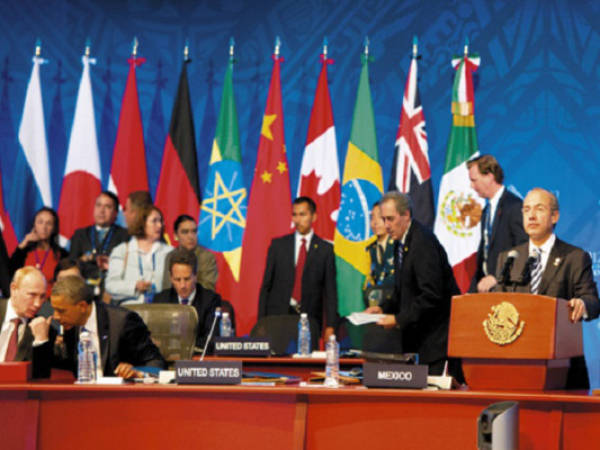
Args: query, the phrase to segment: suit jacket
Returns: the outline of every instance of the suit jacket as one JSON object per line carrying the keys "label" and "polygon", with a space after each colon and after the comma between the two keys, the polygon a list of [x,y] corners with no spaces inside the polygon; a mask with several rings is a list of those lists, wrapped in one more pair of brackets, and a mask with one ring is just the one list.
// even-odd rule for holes
{"label": "suit jacket", "polygon": [[[318,322],[320,330],[323,322],[323,310],[325,310],[325,322],[327,326],[335,327],[337,323],[337,294],[335,264],[333,246],[313,233],[309,247],[302,277],[302,297],[300,303],[300,309]],[[268,251],[267,261],[259,297],[258,318],[270,315],[289,314],[289,304],[294,284],[295,274],[295,237],[293,233],[279,238],[273,239]]]}
{"label": "suit jacket", "polygon": [[[15,357],[15,361],[30,361],[32,357],[32,344],[34,339],[29,326],[25,325],[26,327],[23,336],[18,344],[17,351]],[[9,299],[0,299],[0,329],[2,325],[4,320]]]}
{"label": "suit jacket", "polygon": [[10,265],[10,261],[7,250],[6,245],[2,234],[0,231],[0,288],[2,291],[2,296],[6,298],[10,297],[10,284],[11,280]]}
{"label": "suit jacket", "polygon": [[[596,284],[593,277],[592,262],[589,254],[581,249],[566,243],[557,238],[551,251],[538,289],[538,294],[565,299],[580,298],[584,301],[588,316],[586,320],[592,320],[600,315],[600,304]],[[567,389],[589,389],[589,382],[587,368],[583,357],[576,357],[571,359],[567,380]],[[519,280],[529,254],[529,243],[527,242],[514,248],[520,253],[513,264],[511,272],[511,280]],[[508,254],[507,250],[499,255],[497,267],[497,278],[499,278]],[[524,286],[516,286],[515,291],[529,293],[531,288],[528,283]],[[506,289],[508,286],[497,286],[496,290]],[[512,291],[513,286],[507,288]]]}
{"label": "suit jacket", "polygon": [[[119,307],[108,305],[98,302],[96,306],[97,323],[99,337],[101,362],[105,376],[112,376],[117,365],[122,362],[126,362],[136,366],[150,366],[165,368],[166,364],[159,350],[150,338],[150,334],[145,324],[137,313]],[[59,357],[53,350],[57,332],[51,327],[48,342],[33,348],[33,369],[42,377],[49,377],[51,367],[71,370],[76,376],[78,364],[77,352],[78,336],[78,326],[64,332],[64,341],[66,352],[66,357]]]}
{"label": "suit jacket", "polygon": [[[488,274],[496,274],[496,264],[499,254],[504,251],[508,250],[524,242],[528,242],[529,236],[524,232],[522,221],[522,200],[512,193],[505,189],[499,200],[492,225],[492,232],[489,245],[488,262],[487,261]],[[484,253],[484,240],[483,235],[485,226],[484,219],[481,222],[481,239],[478,250],[477,257],[477,268],[469,290],[471,292],[477,292],[477,284],[481,278],[485,276],[483,271]],[[484,209],[484,215],[488,210]]]}
{"label": "suit jacket", "polygon": [[[598,293],[592,270],[592,262],[589,254],[581,249],[566,243],[557,238],[551,251],[538,289],[539,294],[568,300],[572,298],[580,298],[584,301],[588,315],[588,320],[596,318],[600,313],[600,302],[598,298]],[[514,248],[519,252],[511,270],[511,280],[519,280],[529,254],[529,241]],[[508,251],[500,254],[497,264],[497,278],[500,278],[501,272],[507,257]],[[530,293],[530,285],[517,286],[515,291]],[[499,286],[500,290],[505,286]],[[513,287],[507,287],[510,291]]]}
{"label": "suit jacket", "polygon": [[[215,290],[218,275],[218,271],[216,259],[213,253],[209,250],[199,245],[198,244],[194,250],[197,260],[197,280],[205,289]],[[172,252],[167,255],[165,263],[165,268],[163,280],[163,288],[167,289],[171,287],[171,282],[169,269]]]}
{"label": "suit jacket", "polygon": [[[92,231],[96,225],[81,228],[76,230],[71,239],[71,244],[69,256],[74,259],[79,259],[82,255],[95,250],[99,254],[110,255],[112,249],[121,243],[127,241],[129,237],[127,230],[119,225],[113,224],[109,241],[103,247],[102,242],[92,242]],[[99,277],[99,269],[95,261],[83,262],[83,274],[84,278],[95,278]]]}
{"label": "suit jacket", "polygon": [[[199,321],[196,342],[196,346],[200,348],[204,347],[208,335],[215,316],[215,309],[221,306],[221,298],[218,294],[211,290],[206,289],[197,282],[195,296],[192,305],[197,311]],[[164,303],[179,304],[177,292],[173,287],[162,291],[153,298],[153,303]]]}
{"label": "suit jacket", "polygon": [[381,304],[384,313],[396,315],[397,326],[402,332],[402,352],[418,352],[420,361],[426,364],[432,363],[445,358],[447,353],[447,344],[451,297],[459,292],[446,252],[433,233],[413,218],[404,243],[404,254],[402,263],[399,269],[397,250],[401,242],[395,242],[395,280],[394,295],[392,299]]}

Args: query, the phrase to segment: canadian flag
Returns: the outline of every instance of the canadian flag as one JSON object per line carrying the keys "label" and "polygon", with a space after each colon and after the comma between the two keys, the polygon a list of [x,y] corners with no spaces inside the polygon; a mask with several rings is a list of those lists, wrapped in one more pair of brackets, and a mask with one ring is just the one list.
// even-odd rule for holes
{"label": "canadian flag", "polygon": [[333,241],[340,201],[340,176],[335,129],[327,78],[327,65],[332,62],[324,53],[321,57],[322,65],[310,119],[306,144],[301,166],[300,179],[298,190],[298,196],[307,196],[313,199],[317,206],[317,219],[313,226],[316,234],[326,240]]}

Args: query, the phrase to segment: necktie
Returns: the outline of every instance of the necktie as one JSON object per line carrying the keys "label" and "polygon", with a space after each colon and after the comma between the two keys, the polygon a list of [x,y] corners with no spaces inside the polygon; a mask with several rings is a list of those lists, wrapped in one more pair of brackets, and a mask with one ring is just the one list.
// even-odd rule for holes
{"label": "necktie", "polygon": [[17,352],[18,346],[18,331],[21,324],[21,320],[19,318],[15,318],[10,321],[13,323],[14,327],[9,339],[5,359],[5,361],[14,361]]}
{"label": "necktie", "polygon": [[491,205],[488,198],[485,200],[484,219],[484,237],[483,235],[484,243],[484,249],[483,270],[485,275],[488,275],[488,259],[490,242],[491,234],[491,222],[492,224],[491,215]]}
{"label": "necktie", "polygon": [[534,246],[535,260],[532,266],[531,272],[531,276],[530,289],[531,293],[536,294],[538,293],[540,282],[541,282],[542,272],[541,250]]}
{"label": "necktie", "polygon": [[403,244],[400,242],[398,242],[397,249],[397,255],[396,262],[397,270],[400,270],[402,266],[403,259],[404,253],[403,248]]}
{"label": "necktie", "polygon": [[108,230],[107,228],[101,228],[98,232],[98,245],[101,246],[107,234]]}
{"label": "necktie", "polygon": [[292,298],[294,298],[297,302],[301,302],[302,286],[302,276],[307,254],[306,245],[306,239],[302,237],[297,261],[296,266],[295,274],[294,285],[292,293]]}
{"label": "necktie", "polygon": [[189,299],[187,298],[182,298],[181,300],[181,304],[184,305],[188,305],[189,303]]}

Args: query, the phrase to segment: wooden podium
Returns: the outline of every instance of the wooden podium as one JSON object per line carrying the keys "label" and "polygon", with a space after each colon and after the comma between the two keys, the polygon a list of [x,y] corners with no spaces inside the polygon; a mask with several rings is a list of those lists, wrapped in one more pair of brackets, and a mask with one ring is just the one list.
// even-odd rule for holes
{"label": "wooden podium", "polygon": [[487,293],[483,294],[469,294],[453,297],[452,301],[448,345],[448,356],[462,358],[463,370],[467,384],[473,389],[530,390],[564,389],[571,357],[583,355],[581,322],[571,323],[569,319],[570,310],[565,300],[545,296],[519,293]]}

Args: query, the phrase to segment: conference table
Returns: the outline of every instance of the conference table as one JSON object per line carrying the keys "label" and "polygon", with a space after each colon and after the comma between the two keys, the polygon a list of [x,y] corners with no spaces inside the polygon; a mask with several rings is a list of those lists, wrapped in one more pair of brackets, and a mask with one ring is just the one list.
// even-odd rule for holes
{"label": "conference table", "polygon": [[370,389],[360,385],[331,388],[298,384],[269,386],[244,385],[230,386],[205,386],[142,384],[100,385],[79,385],[59,379],[0,384],[0,448],[13,449],[177,449],[181,448],[232,449],[413,449],[477,449],[477,417],[486,406],[499,401],[518,401],[520,409],[520,449],[539,449],[597,448],[597,431],[600,425],[600,397],[572,391],[518,392],[456,390],[448,391],[385,389]]}

